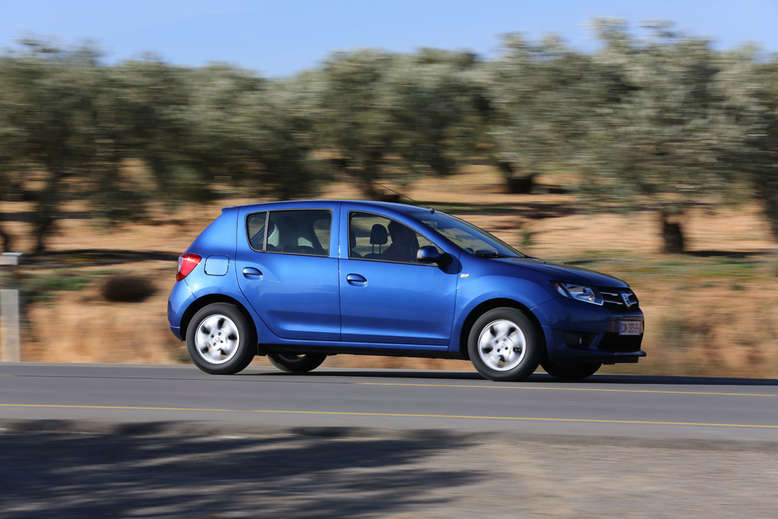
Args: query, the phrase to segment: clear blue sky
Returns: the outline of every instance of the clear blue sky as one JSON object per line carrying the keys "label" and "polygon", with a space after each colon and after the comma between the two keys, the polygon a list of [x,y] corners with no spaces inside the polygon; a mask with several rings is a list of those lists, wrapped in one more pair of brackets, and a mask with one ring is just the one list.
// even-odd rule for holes
{"label": "clear blue sky", "polygon": [[100,45],[110,62],[138,56],[148,50],[170,62],[194,66],[213,61],[226,61],[273,76],[284,76],[319,63],[331,51],[364,47],[377,47],[401,52],[425,46],[453,49],[469,49],[486,56],[494,54],[501,33],[520,31],[533,38],[556,32],[578,49],[589,50],[596,48],[586,23],[594,17],[620,17],[635,25],[646,19],[673,19],[684,32],[713,39],[719,48],[730,48],[745,42],[756,42],[769,51],[778,51],[778,0],[711,0],[703,1],[633,0],[414,0],[302,0],[250,1],[228,0],[149,1],[145,0],[0,0],[0,48],[10,47],[18,38],[29,36],[54,38],[63,44],[73,44],[89,39]]}

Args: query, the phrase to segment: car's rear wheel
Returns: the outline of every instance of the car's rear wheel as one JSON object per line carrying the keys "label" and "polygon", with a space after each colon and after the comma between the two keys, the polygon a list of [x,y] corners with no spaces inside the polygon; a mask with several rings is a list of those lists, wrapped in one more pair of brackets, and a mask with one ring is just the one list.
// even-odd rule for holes
{"label": "car's rear wheel", "polygon": [[487,311],[476,320],[468,335],[468,351],[471,361],[480,374],[488,379],[502,381],[515,381],[525,379],[531,375],[538,366],[542,351],[543,343],[539,332],[533,321],[523,312],[515,308],[501,307]]}
{"label": "car's rear wheel", "polygon": [[213,303],[202,308],[192,317],[187,328],[186,340],[188,352],[194,364],[203,371],[212,374],[234,374],[244,369],[251,361],[257,349],[256,332],[247,318],[235,305],[227,303]]}
{"label": "car's rear wheel", "polygon": [[321,365],[327,357],[326,354],[314,353],[271,352],[267,355],[272,364],[282,371],[293,373],[304,373],[312,370]]}
{"label": "car's rear wheel", "polygon": [[553,377],[565,380],[580,380],[592,375],[601,367],[601,363],[579,362],[575,363],[571,362],[567,363],[557,363],[546,360],[541,363],[544,370]]}

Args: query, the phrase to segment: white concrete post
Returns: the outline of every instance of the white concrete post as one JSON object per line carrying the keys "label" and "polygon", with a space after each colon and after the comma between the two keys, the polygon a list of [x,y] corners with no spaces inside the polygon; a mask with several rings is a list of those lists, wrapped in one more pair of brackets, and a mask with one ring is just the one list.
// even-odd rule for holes
{"label": "white concrete post", "polygon": [[0,291],[0,328],[2,332],[0,339],[0,361],[11,362],[20,362],[20,323],[18,279],[18,272],[17,268],[22,253],[1,253],[0,258],[0,266],[4,271],[5,276],[8,281]]}

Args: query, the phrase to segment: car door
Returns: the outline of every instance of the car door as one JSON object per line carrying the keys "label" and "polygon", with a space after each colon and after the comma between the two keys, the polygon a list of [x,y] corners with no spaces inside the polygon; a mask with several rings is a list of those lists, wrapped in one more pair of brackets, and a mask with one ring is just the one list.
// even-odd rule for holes
{"label": "car door", "polygon": [[341,257],[340,276],[341,336],[343,341],[372,343],[376,345],[387,344],[427,345],[431,348],[447,346],[450,340],[458,276],[436,264],[423,264],[415,260],[417,248],[426,245],[435,245],[428,238],[404,224],[383,214],[359,209],[343,204],[341,211]]}
{"label": "car door", "polygon": [[340,339],[339,293],[337,245],[337,205],[332,206],[298,207],[258,211],[244,210],[240,218],[236,262],[239,285],[252,306],[272,332],[283,339],[325,340],[330,341]]}

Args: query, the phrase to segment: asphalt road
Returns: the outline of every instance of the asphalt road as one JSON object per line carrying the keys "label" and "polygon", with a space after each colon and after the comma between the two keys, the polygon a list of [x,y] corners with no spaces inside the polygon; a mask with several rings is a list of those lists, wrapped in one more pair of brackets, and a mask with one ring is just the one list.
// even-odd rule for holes
{"label": "asphalt road", "polygon": [[251,368],[236,376],[209,376],[188,365],[168,366],[38,364],[0,364],[0,420],[62,420],[121,423],[130,422],[195,422],[216,425],[221,429],[288,427],[361,427],[396,430],[492,431],[535,435],[570,435],[592,437],[632,437],[663,440],[725,440],[778,442],[778,380],[599,375],[580,383],[559,383],[540,373],[524,383],[499,383],[483,380],[473,372],[331,369],[323,368],[303,376],[283,374],[271,368]]}

